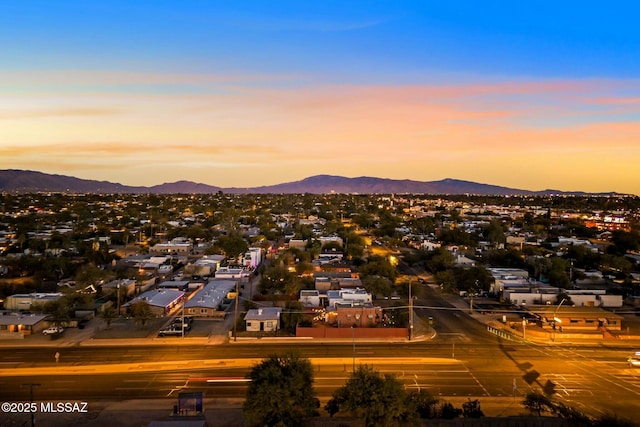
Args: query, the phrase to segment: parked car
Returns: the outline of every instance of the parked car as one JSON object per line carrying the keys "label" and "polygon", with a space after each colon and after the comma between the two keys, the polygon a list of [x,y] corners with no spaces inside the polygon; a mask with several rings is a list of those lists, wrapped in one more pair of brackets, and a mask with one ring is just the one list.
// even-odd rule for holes
{"label": "parked car", "polygon": [[184,322],[183,324],[182,318],[178,317],[173,322],[171,327],[178,330],[183,327],[185,331],[189,331],[190,330],[192,326],[192,322],[191,318],[184,317]]}
{"label": "parked car", "polygon": [[42,331],[43,334],[46,335],[50,335],[59,334],[63,332],[64,330],[64,328],[60,327],[52,326],[54,327],[50,327]]}
{"label": "parked car", "polygon": [[627,360],[629,367],[640,367],[640,351],[636,351],[634,355],[629,357]]}
{"label": "parked car", "polygon": [[[158,333],[159,338],[160,337],[171,336],[181,336],[183,335],[183,331],[179,328],[171,327],[160,330]],[[185,329],[184,333],[186,334],[187,331]]]}

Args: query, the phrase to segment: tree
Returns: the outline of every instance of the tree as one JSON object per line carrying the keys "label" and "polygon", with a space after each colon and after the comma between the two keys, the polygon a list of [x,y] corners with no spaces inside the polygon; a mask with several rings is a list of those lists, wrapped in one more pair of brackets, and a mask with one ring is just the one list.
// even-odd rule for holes
{"label": "tree", "polygon": [[102,311],[100,315],[102,319],[103,319],[107,326],[107,328],[109,328],[114,318],[117,317],[117,311],[113,306],[109,306]]}
{"label": "tree", "polygon": [[378,296],[390,296],[392,292],[392,282],[387,278],[379,276],[366,276],[362,281],[365,289],[375,297]]}
{"label": "tree", "polygon": [[63,298],[54,301],[46,302],[42,310],[45,313],[49,314],[48,320],[58,327],[65,324],[71,320],[70,311],[69,306]]}
{"label": "tree", "polygon": [[382,375],[368,366],[361,365],[352,374],[346,384],[335,391],[325,407],[328,413],[332,416],[339,412],[347,412],[362,419],[365,426],[385,426],[413,420],[417,414],[401,382],[389,374]]}
{"label": "tree", "polygon": [[307,359],[301,357],[294,353],[289,353],[282,355],[272,355],[258,364],[253,366],[247,376],[250,380],[243,409],[246,423],[251,426],[301,426],[305,417],[318,415],[317,409],[320,405],[313,387],[314,374],[311,362]]}
{"label": "tree", "polygon": [[279,294],[297,294],[299,290],[299,282],[294,274],[290,273],[286,267],[278,265],[271,265],[266,269],[261,278],[258,288],[261,293],[265,294],[269,292]]}
{"label": "tree", "polygon": [[394,282],[398,274],[396,269],[387,258],[379,257],[371,257],[368,263],[360,267],[359,272],[363,277],[370,276],[379,276],[388,278],[392,282]]}
{"label": "tree", "polygon": [[437,414],[437,410],[436,406],[441,400],[430,394],[427,390],[421,389],[420,391],[409,393],[409,399],[415,407],[418,414],[421,418],[435,418]]}
{"label": "tree", "polygon": [[441,405],[440,412],[440,417],[446,419],[452,419],[457,418],[461,415],[463,411],[459,408],[454,407],[450,402],[445,402]]}
{"label": "tree", "polygon": [[140,324],[145,327],[146,321],[153,317],[153,313],[149,305],[146,301],[139,301],[129,306],[129,310],[135,322]]}
{"label": "tree", "polygon": [[230,235],[219,237],[217,244],[224,252],[226,256],[230,259],[236,259],[240,255],[245,253],[248,249],[248,245],[246,241],[237,233],[231,233]]}
{"label": "tree", "polygon": [[447,249],[443,248],[437,248],[437,249],[429,253],[426,262],[426,266],[431,273],[437,273],[453,267],[455,260],[454,256]]}
{"label": "tree", "polygon": [[465,418],[480,418],[485,415],[481,409],[479,400],[474,400],[468,399],[468,402],[463,403],[462,408],[462,413]]}
{"label": "tree", "polygon": [[534,391],[527,394],[522,402],[523,405],[531,412],[537,415],[537,416],[541,416],[543,412],[551,411],[553,405],[551,401],[548,397],[541,393],[536,391]]}
{"label": "tree", "polygon": [[282,314],[282,321],[283,329],[291,334],[295,334],[297,324],[305,318],[304,311],[304,307],[302,303],[298,301],[287,301],[285,308]]}

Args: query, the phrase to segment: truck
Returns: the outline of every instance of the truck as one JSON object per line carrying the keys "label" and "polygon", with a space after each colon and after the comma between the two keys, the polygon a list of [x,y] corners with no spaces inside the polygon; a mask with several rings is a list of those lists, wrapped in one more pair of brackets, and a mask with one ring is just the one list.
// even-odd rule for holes
{"label": "truck", "polygon": [[171,327],[166,328],[159,331],[158,334],[159,337],[172,336],[182,336],[183,332],[182,328],[177,328],[172,325]]}

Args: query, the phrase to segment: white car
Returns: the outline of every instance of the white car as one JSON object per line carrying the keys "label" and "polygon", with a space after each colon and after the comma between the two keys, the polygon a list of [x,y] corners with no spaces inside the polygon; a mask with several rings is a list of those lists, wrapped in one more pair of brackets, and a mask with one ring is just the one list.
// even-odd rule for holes
{"label": "white car", "polygon": [[61,327],[57,327],[53,326],[55,327],[50,327],[42,331],[43,334],[46,335],[52,335],[62,333],[64,330],[65,329]]}
{"label": "white car", "polygon": [[633,356],[629,357],[627,360],[629,367],[640,367],[640,352],[636,352]]}

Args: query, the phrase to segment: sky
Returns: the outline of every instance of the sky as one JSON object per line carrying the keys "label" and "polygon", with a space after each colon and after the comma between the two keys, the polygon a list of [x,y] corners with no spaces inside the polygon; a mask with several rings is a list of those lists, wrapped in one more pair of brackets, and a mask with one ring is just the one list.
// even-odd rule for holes
{"label": "sky", "polygon": [[154,185],[183,179],[223,187],[250,187],[294,181],[319,174],[431,181],[452,178],[522,189],[628,193],[640,195],[640,33],[637,22],[640,4],[634,1],[515,1],[271,1],[149,0],[123,1],[3,0],[0,4],[0,169],[24,169],[136,185]]}

